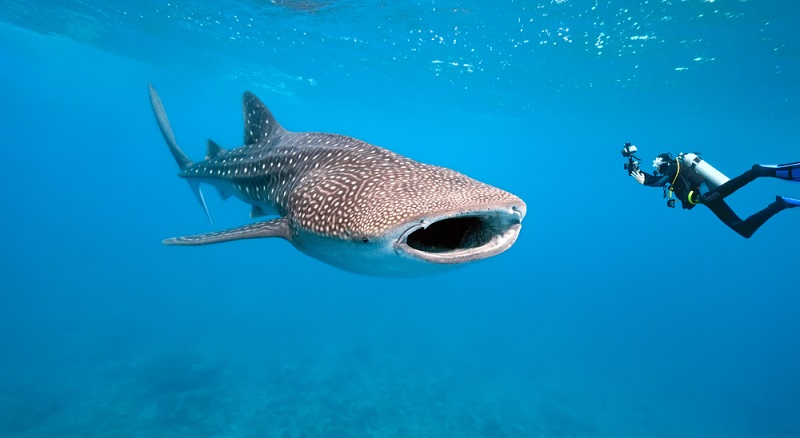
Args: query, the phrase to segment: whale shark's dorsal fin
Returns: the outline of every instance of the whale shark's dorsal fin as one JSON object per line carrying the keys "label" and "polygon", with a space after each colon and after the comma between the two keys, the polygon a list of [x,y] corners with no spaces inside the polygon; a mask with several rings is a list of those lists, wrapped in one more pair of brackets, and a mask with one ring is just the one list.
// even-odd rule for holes
{"label": "whale shark's dorsal fin", "polygon": [[252,93],[248,91],[243,94],[244,135],[244,144],[248,145],[279,137],[285,131],[260,99]]}
{"label": "whale shark's dorsal fin", "polygon": [[211,139],[207,139],[207,147],[206,160],[213,159],[221,153],[227,151],[224,149]]}

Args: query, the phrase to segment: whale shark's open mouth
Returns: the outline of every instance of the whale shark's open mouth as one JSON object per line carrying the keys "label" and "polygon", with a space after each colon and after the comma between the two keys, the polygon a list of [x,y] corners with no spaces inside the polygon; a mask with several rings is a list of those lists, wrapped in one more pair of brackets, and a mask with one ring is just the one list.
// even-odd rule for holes
{"label": "whale shark's open mouth", "polygon": [[503,252],[514,243],[519,233],[525,212],[524,206],[512,206],[508,207],[486,210],[460,212],[422,219],[415,225],[404,232],[395,246],[399,252],[403,252],[412,257],[439,264],[454,264],[483,259]]}

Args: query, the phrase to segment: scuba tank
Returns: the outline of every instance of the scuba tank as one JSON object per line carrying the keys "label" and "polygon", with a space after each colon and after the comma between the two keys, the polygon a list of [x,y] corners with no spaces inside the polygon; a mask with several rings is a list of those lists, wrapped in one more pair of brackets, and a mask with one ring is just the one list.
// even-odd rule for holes
{"label": "scuba tank", "polygon": [[713,190],[730,180],[730,179],[694,153],[682,153],[677,157],[686,166],[693,169],[704,179],[706,184],[710,190]]}

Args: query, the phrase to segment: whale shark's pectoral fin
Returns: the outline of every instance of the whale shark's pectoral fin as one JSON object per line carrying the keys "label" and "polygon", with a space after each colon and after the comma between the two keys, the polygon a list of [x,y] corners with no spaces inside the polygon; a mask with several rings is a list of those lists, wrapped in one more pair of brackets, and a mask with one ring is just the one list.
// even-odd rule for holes
{"label": "whale shark's pectoral fin", "polygon": [[249,224],[244,226],[227,230],[188,236],[166,239],[162,243],[166,245],[183,245],[187,246],[202,245],[224,242],[245,239],[259,238],[278,237],[291,241],[291,232],[288,217],[282,217],[276,219]]}

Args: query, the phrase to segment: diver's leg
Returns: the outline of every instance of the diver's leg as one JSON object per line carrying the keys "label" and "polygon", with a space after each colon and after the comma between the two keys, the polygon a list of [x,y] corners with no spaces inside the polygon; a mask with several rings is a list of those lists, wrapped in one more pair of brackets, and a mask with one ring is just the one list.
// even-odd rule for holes
{"label": "diver's leg", "polygon": [[[722,222],[735,231],[740,232],[735,227],[736,224],[741,223],[741,220],[729,206],[720,197],[710,202],[704,203],[704,205],[710,209]],[[743,237],[749,237],[748,235]]]}
{"label": "diver's leg", "polygon": [[727,197],[750,182],[759,177],[768,176],[775,176],[775,171],[772,169],[766,168],[760,165],[756,164],[751,169],[736,177],[730,180],[713,190],[702,195],[702,202],[706,203]]}
{"label": "diver's leg", "polygon": [[777,197],[775,201],[762,210],[752,215],[745,220],[741,220],[725,202],[721,198],[709,203],[705,204],[716,216],[737,233],[746,238],[750,238],[755,232],[759,228],[768,220],[773,216],[786,208],[791,207],[783,198]]}

